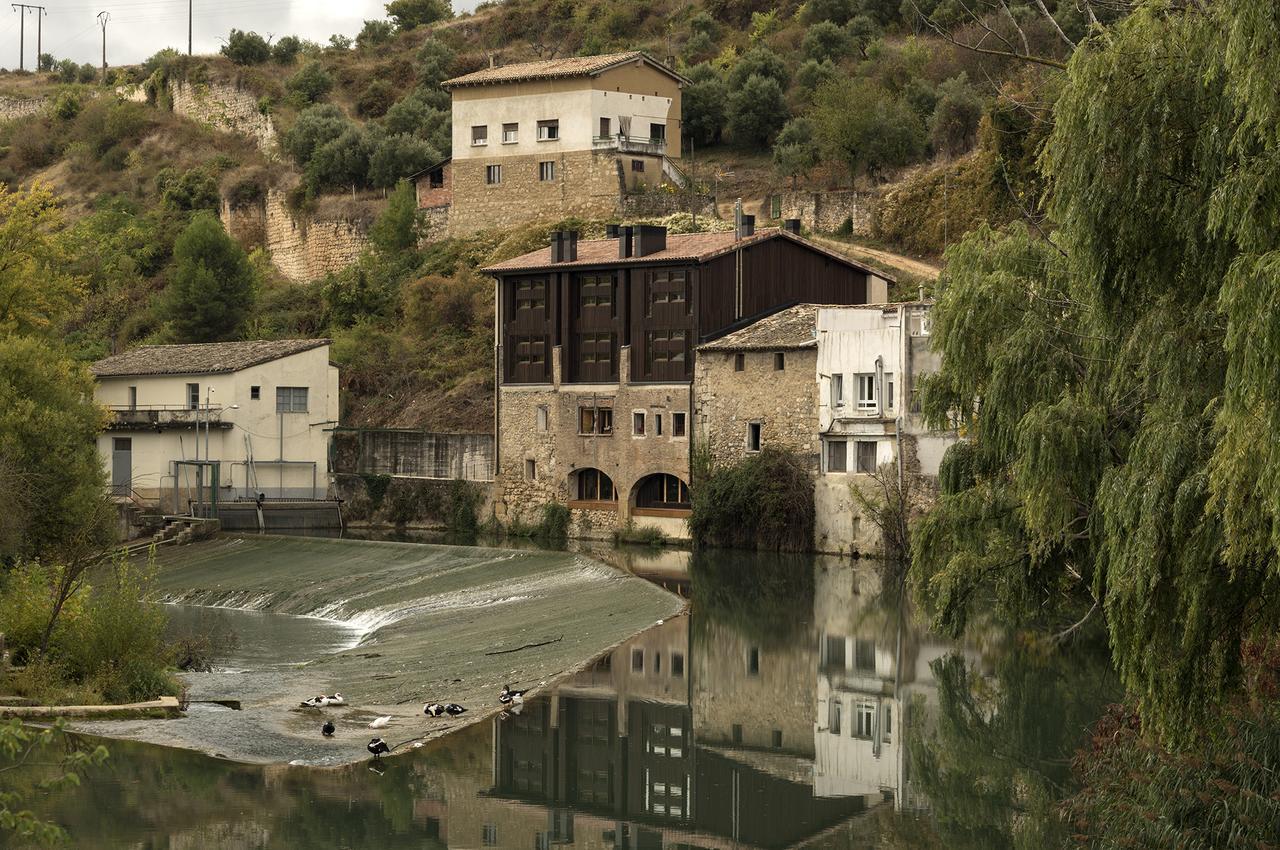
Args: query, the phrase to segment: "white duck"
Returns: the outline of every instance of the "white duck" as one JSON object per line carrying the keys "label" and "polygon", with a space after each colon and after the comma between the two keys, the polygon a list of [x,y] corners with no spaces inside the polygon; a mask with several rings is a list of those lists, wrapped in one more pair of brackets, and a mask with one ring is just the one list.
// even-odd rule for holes
{"label": "white duck", "polygon": [[392,719],[392,716],[389,715],[385,716],[379,716],[369,724],[369,728],[374,729],[379,729],[387,727],[390,723]]}

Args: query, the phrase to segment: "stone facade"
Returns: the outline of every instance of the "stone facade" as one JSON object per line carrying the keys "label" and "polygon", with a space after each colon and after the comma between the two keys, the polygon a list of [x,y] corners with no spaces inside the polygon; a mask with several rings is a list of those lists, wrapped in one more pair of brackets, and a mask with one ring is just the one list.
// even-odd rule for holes
{"label": "stone facade", "polygon": [[852,190],[832,191],[785,191],[776,196],[776,203],[780,211],[779,219],[799,218],[806,229],[821,232],[833,232],[839,229],[846,220],[851,220],[854,235],[870,236],[872,215],[876,199],[874,194]]}
{"label": "stone facade", "polygon": [[452,162],[446,162],[440,168],[442,185],[432,186],[428,174],[424,173],[417,175],[414,179],[416,197],[419,209],[431,209],[450,206],[453,200],[452,179]]}
{"label": "stone facade", "polygon": [[0,122],[9,121],[43,112],[48,106],[49,100],[43,97],[29,98],[20,98],[5,96],[0,96]]}
{"label": "stone facade", "polygon": [[281,274],[295,282],[312,282],[351,265],[369,245],[367,234],[362,226],[346,220],[315,219],[298,221],[285,204],[285,193],[271,188],[261,203],[233,208],[225,200],[222,205],[221,218],[227,231],[247,245],[263,245],[268,249],[274,265]]}
{"label": "stone facade", "polygon": [[689,213],[691,205],[699,217],[712,218],[719,218],[714,196],[707,194],[691,194],[682,190],[669,191],[660,190],[628,193],[621,198],[621,217],[625,220],[644,218],[661,218],[678,213]]}
{"label": "stone facade", "polygon": [[730,465],[747,457],[747,429],[750,422],[761,422],[761,444],[796,452],[805,457],[816,472],[819,447],[817,429],[818,384],[816,378],[817,347],[783,350],[784,369],[775,370],[775,351],[742,351],[744,370],[736,371],[737,352],[700,351],[695,363],[695,406],[699,440],[706,445],[715,464]]}
{"label": "stone facade", "polygon": [[249,91],[224,83],[192,83],[185,81],[170,81],[168,88],[173,113],[219,130],[245,135],[253,138],[264,153],[274,154],[276,145],[276,132],[270,117],[262,113],[258,105],[258,98]]}
{"label": "stone facade", "polygon": [[[571,508],[573,536],[605,538],[630,520],[638,527],[654,527],[675,540],[689,536],[682,517],[638,516],[634,513],[636,483],[651,473],[669,473],[688,483],[690,452],[688,421],[691,388],[686,384],[638,384],[578,385],[561,383],[561,348],[552,351],[555,382],[550,385],[503,385],[499,388],[497,489],[501,493],[498,514],[503,521],[537,522],[546,502],[567,503]],[[577,501],[575,473],[584,468],[597,468],[611,477],[617,496],[616,504]],[[580,407],[609,407],[614,415],[611,435],[579,435]],[[684,437],[671,437],[671,413],[686,413],[686,432]],[[647,435],[633,435],[633,412],[646,412]],[[629,375],[630,347],[620,348],[620,375]],[[660,436],[653,424],[660,413],[667,424]]]}
{"label": "stone facade", "polygon": [[[645,162],[643,174],[661,177],[661,157],[619,155],[611,151],[572,151],[547,156],[508,156],[491,160],[479,159],[455,160],[452,164],[452,204],[449,214],[449,235],[464,235],[487,229],[506,228],[534,220],[554,221],[571,216],[606,218],[618,215],[623,194],[627,186],[634,183],[629,170],[631,159]],[[555,161],[556,180],[539,181],[539,162]],[[491,185],[486,182],[486,168],[491,165],[501,166],[501,183]]]}

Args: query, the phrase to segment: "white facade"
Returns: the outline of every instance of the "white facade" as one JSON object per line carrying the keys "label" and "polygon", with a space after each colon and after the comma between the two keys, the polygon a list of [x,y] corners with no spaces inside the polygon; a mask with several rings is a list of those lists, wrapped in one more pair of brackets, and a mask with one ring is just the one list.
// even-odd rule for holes
{"label": "white facade", "polygon": [[815,488],[817,548],[831,552],[872,551],[878,547],[878,529],[863,521],[850,487],[866,490],[878,486],[872,475],[887,466],[894,475],[905,443],[910,445],[909,472],[935,477],[944,451],[956,438],[955,433],[926,431],[911,402],[920,376],[936,370],[941,362],[929,347],[928,303],[919,302],[882,306],[823,307],[817,311],[816,328],[818,341],[817,378],[819,386],[818,426],[821,439],[820,473]]}
{"label": "white facade", "polygon": [[109,426],[98,438],[98,448],[114,492],[162,504],[168,511],[186,510],[188,499],[198,498],[197,475],[210,476],[181,461],[208,461],[217,466],[220,502],[263,494],[271,498],[324,499],[330,490],[330,438],[339,416],[337,367],[330,364],[328,343],[234,371],[212,373],[195,371],[188,374],[99,375],[94,399],[110,409]]}

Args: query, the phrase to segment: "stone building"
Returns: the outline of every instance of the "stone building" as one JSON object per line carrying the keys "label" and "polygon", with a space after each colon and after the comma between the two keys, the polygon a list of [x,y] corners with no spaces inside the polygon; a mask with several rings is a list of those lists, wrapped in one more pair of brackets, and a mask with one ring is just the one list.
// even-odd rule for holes
{"label": "stone building", "polygon": [[681,180],[678,164],[681,148],[681,88],[687,81],[665,65],[638,51],[605,55],[563,58],[488,68],[443,82],[442,86],[452,94],[452,160],[415,176],[420,206],[437,210],[446,202],[449,235],[459,235],[536,220],[555,221],[571,215],[600,218],[618,215],[625,192],[657,186],[667,179]]}
{"label": "stone building", "polygon": [[[534,521],[547,502],[568,503],[577,536],[603,536],[626,524],[653,527],[674,538],[687,538],[691,446],[700,436],[693,421],[696,346],[797,302],[862,304],[885,297],[887,285],[883,275],[786,230],[754,231],[750,216],[736,232],[668,235],[662,227],[619,228],[616,238],[578,242],[576,233],[554,234],[552,245],[485,269],[497,279],[497,478],[500,515]],[[809,384],[814,382],[812,362],[805,368]]]}

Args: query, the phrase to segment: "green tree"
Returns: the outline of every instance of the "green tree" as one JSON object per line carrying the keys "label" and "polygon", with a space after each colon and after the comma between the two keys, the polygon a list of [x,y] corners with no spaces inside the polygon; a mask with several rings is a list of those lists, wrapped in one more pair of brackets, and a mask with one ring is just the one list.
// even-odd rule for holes
{"label": "green tree", "polygon": [[315,150],[303,173],[310,187],[316,192],[328,188],[345,188],[368,185],[371,158],[374,151],[374,141],[370,132],[361,127],[350,125],[336,138],[321,145]]}
{"label": "green tree", "polygon": [[394,0],[385,6],[386,12],[401,30],[410,30],[414,28],[450,18],[453,14],[449,0]]}
{"label": "green tree", "polygon": [[757,75],[750,78],[729,96],[729,128],[736,142],[757,147],[766,147],[785,122],[789,113],[780,87],[775,79]]}
{"label": "green tree", "polygon": [[220,49],[220,53],[236,64],[243,65],[250,65],[261,64],[270,59],[272,54],[271,47],[264,38],[255,32],[248,32],[232,28],[226,44]]}
{"label": "green tree", "polygon": [[873,19],[865,15],[858,15],[850,20],[846,25],[845,29],[850,47],[858,52],[863,59],[867,58],[869,46],[882,34],[880,28]]}
{"label": "green tree", "polygon": [[385,44],[390,41],[395,33],[395,26],[388,20],[366,20],[355,41],[356,47],[363,50]]}
{"label": "green tree", "polygon": [[384,116],[383,125],[389,133],[413,135],[425,141],[442,154],[447,153],[451,147],[451,114],[449,110],[438,108],[430,102],[430,97],[418,90],[394,104]]}
{"label": "green tree", "polygon": [[41,72],[50,72],[54,70],[56,64],[56,60],[52,54],[45,53],[41,53],[38,58],[38,70]]}
{"label": "green tree", "polygon": [[293,126],[282,137],[282,146],[300,167],[305,167],[311,160],[318,148],[336,139],[353,126],[351,122],[339,107],[331,104],[320,104],[308,108],[301,113]]}
{"label": "green tree", "polygon": [[64,237],[66,223],[58,200],[47,186],[37,182],[27,189],[12,192],[0,183],[0,334],[50,334],[82,292],[82,282],[68,272],[72,258]]}
{"label": "green tree", "polygon": [[811,25],[824,21],[831,21],[838,25],[843,25],[851,19],[858,11],[858,5],[856,0],[807,0],[804,6],[803,22]]}
{"label": "green tree", "polygon": [[292,35],[282,37],[271,47],[271,58],[280,65],[292,65],[301,51],[304,43],[298,38]]}
{"label": "green tree", "polygon": [[457,59],[455,51],[439,38],[427,38],[416,53],[416,67],[418,87],[436,91],[441,83],[452,76]]}
{"label": "green tree", "polygon": [[314,103],[325,97],[333,89],[333,79],[320,62],[316,60],[309,61],[286,82],[286,87],[289,91],[297,93],[306,104]]}
{"label": "green tree", "polygon": [[718,142],[726,122],[726,108],[728,97],[728,88],[711,66],[704,63],[693,68],[689,71],[691,83],[685,88],[682,98],[682,114],[684,130],[696,144],[709,145]]}
{"label": "green tree", "polygon": [[406,178],[442,160],[440,152],[424,140],[409,134],[379,134],[373,135],[373,145],[369,161],[368,174],[369,182],[376,188],[389,188],[395,186]]}
{"label": "green tree", "polygon": [[[80,775],[89,768],[103,764],[108,757],[107,749],[99,744],[91,749],[68,746],[62,721],[43,729],[27,727],[18,720],[0,722],[0,770],[12,778],[0,792],[0,831],[11,833],[22,840],[48,846],[67,841],[66,831],[55,823],[40,820],[29,807],[33,797],[52,794],[79,786]],[[51,772],[43,772],[39,780],[24,782],[25,778],[9,772],[28,766],[51,768]]]}
{"label": "green tree", "polygon": [[811,98],[814,92],[836,77],[838,72],[834,64],[829,61],[817,61],[809,58],[800,66],[796,74],[796,83],[800,90]]}
{"label": "green tree", "polygon": [[161,199],[166,206],[179,211],[218,210],[220,205],[220,195],[217,182],[213,175],[202,166],[188,170],[181,175],[175,175],[172,169],[164,169],[156,178],[157,187],[161,193]]}
{"label": "green tree", "polygon": [[904,165],[918,158],[924,148],[924,132],[922,122],[907,105],[869,78],[833,79],[815,92],[810,116],[818,143],[825,157],[844,164],[854,178],[864,172],[879,176],[887,168]]}
{"label": "green tree", "polygon": [[252,309],[257,289],[256,276],[243,250],[225,231],[217,217],[207,211],[196,215],[174,244],[175,266],[167,292],[167,315],[177,340],[183,342],[211,342],[233,339]]}
{"label": "green tree", "polygon": [[729,72],[727,82],[730,92],[740,91],[753,76],[761,76],[775,81],[781,91],[785,91],[789,83],[790,77],[786,61],[776,53],[764,47],[754,47],[742,55]]}
{"label": "green tree", "polygon": [[814,136],[811,121],[802,117],[790,120],[779,133],[773,148],[773,160],[780,173],[790,178],[794,187],[798,176],[807,176],[809,171],[817,165],[820,155]]}
{"label": "green tree", "polygon": [[930,122],[930,140],[934,150],[947,156],[954,156],[964,153],[973,147],[984,109],[983,101],[973,87],[968,84],[967,76],[962,72],[959,76],[948,80],[938,87],[939,98]]}
{"label": "green tree", "polygon": [[370,240],[379,251],[388,256],[394,256],[416,248],[419,236],[420,217],[413,185],[407,180],[401,178],[389,199],[387,208],[378,219],[370,231]]}
{"label": "green tree", "polygon": [[377,118],[383,116],[395,102],[395,90],[391,83],[386,80],[379,78],[371,81],[360,94],[356,103],[357,111],[363,118]]}
{"label": "green tree", "polygon": [[844,28],[830,21],[822,21],[808,27],[803,39],[801,48],[804,55],[809,59],[817,61],[838,61],[847,55],[850,46],[849,37]]}

